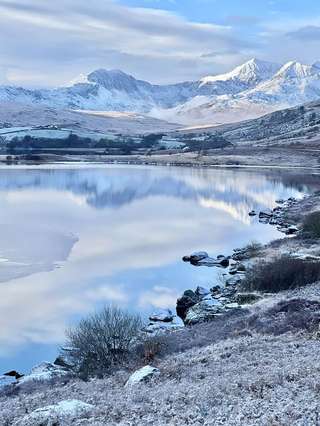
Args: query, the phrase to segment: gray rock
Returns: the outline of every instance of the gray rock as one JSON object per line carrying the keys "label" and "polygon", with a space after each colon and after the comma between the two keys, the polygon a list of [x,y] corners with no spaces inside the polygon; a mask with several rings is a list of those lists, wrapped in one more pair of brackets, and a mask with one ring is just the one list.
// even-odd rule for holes
{"label": "gray rock", "polygon": [[79,417],[85,415],[89,415],[94,410],[95,406],[83,402],[78,400],[65,400],[56,404],[37,409],[16,422],[14,424],[17,426],[36,426],[66,424],[71,424],[73,420],[77,419]]}
{"label": "gray rock", "polygon": [[183,261],[193,263],[191,264],[196,263],[204,259],[209,257],[208,253],[206,252],[194,252],[189,256],[185,256],[183,257]]}
{"label": "gray rock", "polygon": [[177,300],[176,311],[177,315],[183,320],[185,319],[186,313],[188,309],[200,301],[199,297],[191,290],[186,290],[183,295],[182,297]]}
{"label": "gray rock", "polygon": [[175,322],[157,322],[153,323],[150,323],[145,327],[142,330],[143,332],[154,335],[159,335],[164,334],[170,332],[176,331],[184,327],[183,324],[179,324]]}
{"label": "gray rock", "polygon": [[204,300],[200,302],[188,309],[184,322],[187,325],[193,325],[202,322],[210,321],[218,314],[224,311],[223,304],[218,300],[213,298],[209,300]]}
{"label": "gray rock", "polygon": [[206,252],[196,252],[188,256],[184,256],[183,259],[184,262],[190,262],[192,265],[197,266],[203,266],[214,267],[212,266],[221,267],[227,267],[229,264],[229,259],[222,255],[220,255],[216,259],[209,257],[208,253]]}
{"label": "gray rock", "polygon": [[227,287],[234,287],[240,284],[243,279],[243,274],[234,274],[234,275],[226,280],[225,285]]}
{"label": "gray rock", "polygon": [[199,286],[198,286],[195,291],[195,293],[198,297],[202,298],[208,295],[209,293],[210,295],[210,291],[207,289],[203,287]]}
{"label": "gray rock", "polygon": [[273,216],[273,212],[269,209],[264,209],[266,210],[260,211],[259,216],[260,219],[265,218],[271,218]]}
{"label": "gray rock", "polygon": [[210,290],[210,291],[212,295],[216,295],[220,293],[221,293],[221,286],[219,285],[215,285],[217,286],[213,286]]}
{"label": "gray rock", "polygon": [[160,370],[152,366],[148,365],[144,367],[138,370],[137,370],[130,376],[125,385],[126,387],[135,385],[142,382],[149,380],[153,377],[160,374]]}
{"label": "gray rock", "polygon": [[292,225],[288,227],[285,232],[288,235],[292,235],[297,233],[298,232],[298,228],[296,226]]}
{"label": "gray rock", "polygon": [[232,275],[244,273],[246,269],[245,265],[244,265],[241,263],[236,263],[236,264],[231,266],[229,270],[229,274]]}
{"label": "gray rock", "polygon": [[24,376],[18,380],[18,384],[21,385],[31,381],[44,381],[54,379],[52,378],[62,377],[69,374],[69,371],[65,368],[54,364],[49,362],[42,362],[42,363],[32,368],[30,374]]}
{"label": "gray rock", "polygon": [[156,321],[163,322],[169,322],[173,321],[175,315],[174,315],[170,309],[159,309],[159,310],[150,315],[149,319],[151,320],[149,321],[158,322]]}

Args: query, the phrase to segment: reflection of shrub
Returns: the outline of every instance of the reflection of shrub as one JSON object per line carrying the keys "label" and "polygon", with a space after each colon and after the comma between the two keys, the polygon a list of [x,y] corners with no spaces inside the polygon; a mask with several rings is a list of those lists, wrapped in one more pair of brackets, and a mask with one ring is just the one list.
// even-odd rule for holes
{"label": "reflection of shrub", "polygon": [[320,238],[320,213],[318,210],[317,212],[309,213],[311,214],[307,215],[303,223],[303,230],[305,233],[309,233],[311,236]]}
{"label": "reflection of shrub", "polygon": [[320,279],[320,262],[314,262],[296,259],[287,256],[283,256],[268,262],[259,262],[247,271],[245,280],[242,285],[245,290],[250,291],[277,292],[306,285],[314,282]]}
{"label": "reflection of shrub", "polygon": [[252,241],[248,244],[242,249],[238,251],[233,255],[233,259],[236,260],[244,260],[252,258],[262,254],[263,245],[258,242],[254,241]]}
{"label": "reflection of shrub", "polygon": [[142,326],[142,322],[139,315],[129,313],[119,308],[113,307],[106,307],[101,311],[81,320],[77,326],[67,331],[67,343],[73,350],[68,350],[68,357],[73,364],[76,370],[81,376],[86,377],[93,375],[100,376],[107,372],[112,366],[125,362],[129,354],[133,342],[136,338]]}

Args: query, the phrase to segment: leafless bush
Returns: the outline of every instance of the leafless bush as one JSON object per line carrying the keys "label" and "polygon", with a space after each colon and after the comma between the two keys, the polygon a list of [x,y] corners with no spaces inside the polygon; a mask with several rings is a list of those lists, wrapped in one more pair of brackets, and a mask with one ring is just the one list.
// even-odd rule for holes
{"label": "leafless bush", "polygon": [[282,256],[280,257],[268,262],[263,261],[256,264],[247,271],[245,279],[242,284],[243,289],[247,291],[258,291],[274,293],[307,285],[317,281],[320,277],[320,262],[307,261],[286,256]]}
{"label": "leafless bush", "polygon": [[319,329],[320,317],[320,304],[318,301],[314,301],[301,298],[285,300],[279,302],[270,308],[256,313],[240,321],[237,325],[237,329],[241,331],[242,329],[247,328],[252,332],[275,335],[275,336],[284,334],[288,332],[294,333],[298,333],[302,331],[313,333]]}
{"label": "leafless bush", "polygon": [[134,341],[137,337],[142,326],[142,321],[139,315],[130,313],[119,308],[110,306],[112,307],[106,307],[99,312],[81,320],[77,326],[67,331],[67,345],[74,349],[68,351],[68,358],[73,364],[76,371],[84,378],[92,375],[97,376],[102,376],[107,372],[115,365],[123,363],[128,357]]}
{"label": "leafless bush", "polygon": [[166,335],[156,335],[148,337],[139,343],[136,347],[137,360],[141,363],[152,363],[156,358],[164,356],[167,354],[168,344],[167,340],[168,340]]}
{"label": "leafless bush", "polygon": [[304,233],[306,233],[313,237],[320,238],[320,212],[314,212],[307,215],[304,220],[302,229]]}

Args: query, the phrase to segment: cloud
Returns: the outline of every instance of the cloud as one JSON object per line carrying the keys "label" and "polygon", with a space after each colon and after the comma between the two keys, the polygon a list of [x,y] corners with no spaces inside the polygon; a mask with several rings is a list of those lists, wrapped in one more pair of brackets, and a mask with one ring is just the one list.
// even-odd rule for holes
{"label": "cloud", "polygon": [[305,26],[295,31],[289,32],[287,34],[288,37],[301,41],[319,41],[320,39],[320,26],[315,26],[311,25],[309,26]]}
{"label": "cloud", "polygon": [[[220,57],[216,64],[211,58],[210,64],[204,55],[209,54],[213,50],[223,56],[225,51],[233,51],[235,55],[234,60],[238,60],[238,55],[250,47],[249,43],[238,37],[230,26],[193,22],[173,13],[158,9],[126,7],[111,0],[102,1],[94,0],[89,3],[84,0],[58,0],[53,3],[44,3],[39,0],[0,0],[0,21],[2,36],[0,55],[3,61],[2,66],[8,70],[7,74],[14,83],[23,80],[20,75],[25,72],[29,75],[36,71],[36,80],[43,84],[49,79],[48,83],[61,83],[65,78],[69,79],[81,72],[87,72],[96,67],[120,67],[143,78],[149,78],[152,74],[158,81],[183,79],[208,71],[212,72],[215,65],[218,69],[226,65]],[[43,79],[39,78],[39,74],[43,74]],[[9,76],[20,76],[15,79]],[[168,69],[173,71],[168,75]]]}

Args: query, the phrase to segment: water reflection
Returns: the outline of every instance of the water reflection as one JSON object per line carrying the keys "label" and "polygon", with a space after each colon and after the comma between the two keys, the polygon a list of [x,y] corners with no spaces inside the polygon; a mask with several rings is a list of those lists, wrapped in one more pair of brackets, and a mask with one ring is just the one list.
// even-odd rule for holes
{"label": "water reflection", "polygon": [[147,313],[154,307],[174,306],[177,296],[188,287],[213,284],[218,270],[192,267],[181,262],[181,256],[192,251],[205,249],[213,255],[228,253],[235,247],[254,239],[264,242],[279,235],[273,227],[259,224],[247,216],[250,210],[273,206],[276,199],[302,195],[319,182],[317,176],[306,184],[299,178],[299,187],[295,185],[293,174],[274,172],[263,172],[239,170],[203,170],[195,169],[111,166],[93,167],[68,167],[0,169],[0,295],[0,366],[4,368],[26,368],[52,354],[57,343],[62,342],[65,327],[81,316],[105,303],[113,303]]}

